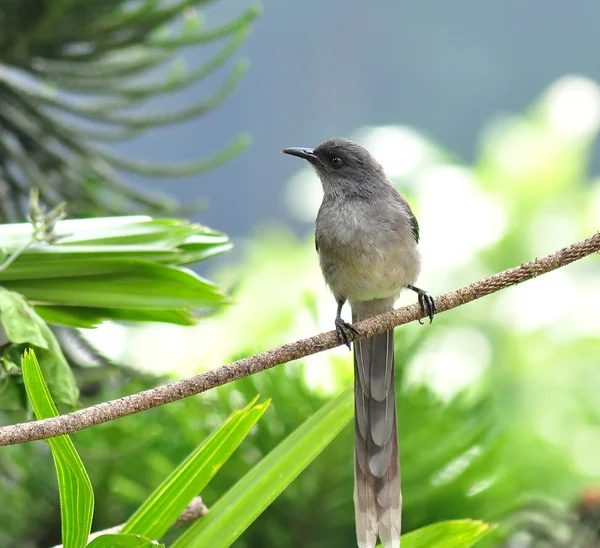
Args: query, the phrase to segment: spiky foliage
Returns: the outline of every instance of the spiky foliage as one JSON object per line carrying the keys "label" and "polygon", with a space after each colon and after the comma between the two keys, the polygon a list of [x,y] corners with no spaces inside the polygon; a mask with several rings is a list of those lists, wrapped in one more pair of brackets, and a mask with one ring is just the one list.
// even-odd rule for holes
{"label": "spiky foliage", "polygon": [[[236,19],[216,28],[204,29],[197,11],[208,0],[176,0],[168,3],[157,0],[3,0],[0,4],[0,173],[0,222],[14,222],[25,217],[25,198],[31,186],[39,187],[44,202],[51,206],[67,200],[71,216],[173,211],[178,205],[169,197],[133,187],[120,178],[119,170],[154,176],[186,176],[206,171],[227,160],[245,146],[248,137],[240,136],[214,155],[186,165],[154,165],[118,157],[104,148],[103,144],[135,138],[148,130],[201,116],[219,106],[234,90],[246,67],[245,61],[238,61],[215,93],[192,104],[157,114],[140,114],[140,107],[152,98],[179,91],[203,79],[229,60],[243,42],[258,11],[257,7],[250,7]],[[222,47],[203,65],[186,69],[176,56],[181,47],[203,45],[222,40]]]}

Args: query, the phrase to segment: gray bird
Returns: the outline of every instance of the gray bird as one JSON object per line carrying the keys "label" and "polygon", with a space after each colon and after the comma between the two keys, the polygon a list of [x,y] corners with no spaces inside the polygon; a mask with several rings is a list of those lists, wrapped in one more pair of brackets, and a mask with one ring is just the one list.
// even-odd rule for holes
{"label": "gray bird", "polygon": [[[411,208],[386,176],[382,167],[365,148],[347,139],[331,139],[314,148],[287,148],[281,152],[307,160],[317,172],[325,194],[316,219],[315,244],[324,278],[337,301],[336,330],[339,339],[350,347],[350,342],[358,332],[340,316],[346,300],[351,304],[353,323],[391,310],[402,289],[407,288],[417,293],[422,312],[432,320],[435,313],[435,302],[428,293],[412,285],[420,274],[421,260],[417,246],[419,239],[419,227]],[[400,547],[401,521],[401,497],[394,373],[394,354],[393,329],[375,336],[354,342],[355,398],[354,502],[358,547],[373,548],[379,535],[384,548]]]}

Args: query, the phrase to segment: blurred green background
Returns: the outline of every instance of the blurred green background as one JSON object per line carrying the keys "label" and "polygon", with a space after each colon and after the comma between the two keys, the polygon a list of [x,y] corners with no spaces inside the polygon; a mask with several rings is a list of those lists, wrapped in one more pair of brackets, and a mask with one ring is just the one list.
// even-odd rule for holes
{"label": "blurred green background", "polygon": [[[444,519],[469,518],[501,522],[502,527],[481,545],[514,547],[596,546],[588,531],[600,528],[596,507],[589,507],[590,494],[600,483],[600,262],[594,257],[438,316],[431,326],[411,324],[396,330],[397,381],[405,531]],[[472,162],[459,157],[453,142],[441,142],[419,128],[396,124],[398,116],[355,124],[347,134],[370,149],[411,204],[421,224],[423,270],[419,284],[435,296],[592,235],[600,226],[600,184],[592,168],[600,120],[600,86],[584,76],[566,76],[554,81],[522,111],[511,115],[491,113],[480,127]],[[122,369],[90,365],[76,371],[86,406],[157,385],[168,378],[181,378],[332,327],[335,305],[319,275],[311,226],[320,198],[319,182],[306,168],[281,181],[279,200],[286,212],[262,217],[247,234],[234,239],[237,251],[212,263],[206,274],[234,296],[234,304],[209,314],[195,327],[106,324],[84,335]],[[343,347],[236,382],[202,395],[72,435],[93,482],[96,495],[95,531],[124,521],[172,469],[230,413],[260,394],[273,400],[265,416],[202,494],[208,507],[292,430],[352,381],[351,354]],[[350,425],[235,543],[235,547],[343,547],[355,545],[352,500],[352,431]],[[0,546],[39,547],[59,542],[59,508],[52,462],[45,444],[25,444],[0,451]],[[243,200],[232,193],[233,209],[209,210],[218,230]],[[258,89],[245,90],[238,96],[248,110]],[[318,144],[300,142],[291,127],[282,146]],[[238,172],[246,185],[255,185],[252,172]],[[280,162],[275,149],[260,162]],[[411,295],[402,295],[400,305],[414,301]],[[204,188],[194,189],[200,199]]]}

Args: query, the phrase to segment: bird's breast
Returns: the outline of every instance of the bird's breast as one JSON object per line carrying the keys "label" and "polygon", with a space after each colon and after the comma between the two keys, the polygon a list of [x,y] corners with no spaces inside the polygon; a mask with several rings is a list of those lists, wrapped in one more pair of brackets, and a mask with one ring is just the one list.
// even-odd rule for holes
{"label": "bird's breast", "polygon": [[336,297],[342,297],[350,301],[366,301],[397,296],[400,290],[407,285],[415,282],[420,270],[420,257],[415,239],[406,221],[394,211],[389,212],[357,207],[338,207],[333,211],[320,213],[317,223],[317,237],[320,265],[326,282]]}

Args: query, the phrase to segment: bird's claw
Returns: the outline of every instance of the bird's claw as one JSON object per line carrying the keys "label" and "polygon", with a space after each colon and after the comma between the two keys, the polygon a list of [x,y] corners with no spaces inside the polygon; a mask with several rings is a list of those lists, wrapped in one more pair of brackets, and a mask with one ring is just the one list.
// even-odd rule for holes
{"label": "bird's claw", "polygon": [[341,317],[337,317],[335,321],[335,328],[337,336],[339,341],[346,345],[350,350],[351,348],[350,343],[354,335],[359,335],[359,331],[354,327],[350,324],[344,321]]}
{"label": "bird's claw", "polygon": [[[434,316],[437,311],[435,301],[433,297],[430,294],[423,290],[417,290],[418,297],[418,301],[421,309],[421,312],[429,317],[431,325]],[[423,322],[420,318],[418,323],[423,324]]]}

